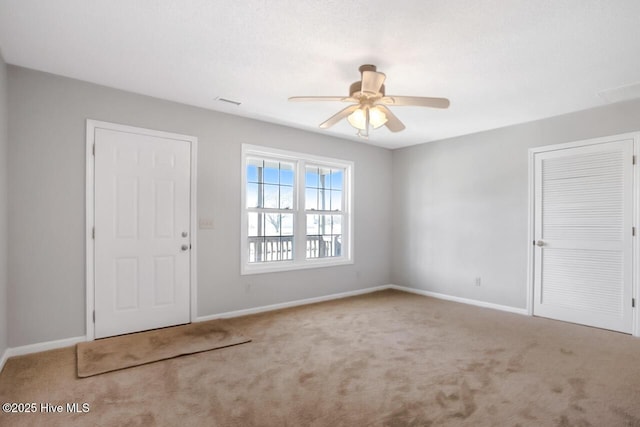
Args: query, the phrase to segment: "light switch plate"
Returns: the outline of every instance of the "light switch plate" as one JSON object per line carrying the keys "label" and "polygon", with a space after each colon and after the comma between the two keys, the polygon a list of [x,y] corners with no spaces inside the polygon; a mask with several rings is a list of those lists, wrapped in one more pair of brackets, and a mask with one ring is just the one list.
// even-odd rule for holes
{"label": "light switch plate", "polygon": [[199,229],[212,229],[214,228],[213,219],[209,218],[200,218],[199,221]]}

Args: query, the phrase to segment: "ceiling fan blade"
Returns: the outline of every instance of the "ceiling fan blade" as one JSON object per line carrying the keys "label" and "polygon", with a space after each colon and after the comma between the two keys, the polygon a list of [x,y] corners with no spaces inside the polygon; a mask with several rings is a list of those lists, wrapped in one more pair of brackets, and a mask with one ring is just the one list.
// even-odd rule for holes
{"label": "ceiling fan blade", "polygon": [[377,104],[377,107],[385,113],[387,120],[385,124],[391,132],[397,132],[401,131],[405,129],[405,125],[392,113],[390,109],[383,105]]}
{"label": "ceiling fan blade", "polygon": [[326,101],[349,102],[358,102],[354,98],[341,96],[297,96],[288,98],[289,101],[297,102],[318,101]]}
{"label": "ceiling fan blade", "polygon": [[379,102],[389,105],[400,106],[416,106],[436,108],[441,108],[445,109],[449,107],[450,103],[449,99],[443,98],[420,97],[404,96],[399,96],[389,95],[381,98]]}
{"label": "ceiling fan blade", "polygon": [[361,91],[367,94],[375,95],[379,92],[387,76],[383,73],[374,71],[362,71],[362,80]]}
{"label": "ceiling fan blade", "polygon": [[318,126],[321,128],[326,129],[334,125],[360,107],[359,103],[347,107],[337,113]]}

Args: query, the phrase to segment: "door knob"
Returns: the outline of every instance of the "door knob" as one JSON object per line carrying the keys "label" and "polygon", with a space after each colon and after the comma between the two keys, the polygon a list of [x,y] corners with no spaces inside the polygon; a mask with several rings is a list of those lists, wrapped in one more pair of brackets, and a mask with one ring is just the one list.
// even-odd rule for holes
{"label": "door knob", "polygon": [[542,247],[544,244],[545,243],[541,240],[538,240],[536,243],[536,244],[538,247]]}
{"label": "door knob", "polygon": [[183,251],[187,251],[189,249],[189,245],[185,244],[184,243],[181,247],[182,252]]}

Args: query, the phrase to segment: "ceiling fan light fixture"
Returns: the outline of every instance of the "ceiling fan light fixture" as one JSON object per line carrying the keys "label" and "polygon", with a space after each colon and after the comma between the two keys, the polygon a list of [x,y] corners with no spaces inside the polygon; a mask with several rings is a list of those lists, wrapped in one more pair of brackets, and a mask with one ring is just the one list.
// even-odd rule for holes
{"label": "ceiling fan light fixture", "polygon": [[362,106],[356,110],[347,117],[348,122],[355,128],[361,130],[367,130],[367,115],[369,124],[375,129],[376,129],[384,125],[388,120],[385,113],[377,107]]}
{"label": "ceiling fan light fixture", "polygon": [[373,107],[369,109],[370,124],[376,129],[384,125],[388,120],[385,112],[378,108],[379,107]]}
{"label": "ceiling fan light fixture", "polygon": [[347,117],[348,122],[356,129],[365,130],[366,128],[366,113],[363,108],[358,108],[352,113]]}

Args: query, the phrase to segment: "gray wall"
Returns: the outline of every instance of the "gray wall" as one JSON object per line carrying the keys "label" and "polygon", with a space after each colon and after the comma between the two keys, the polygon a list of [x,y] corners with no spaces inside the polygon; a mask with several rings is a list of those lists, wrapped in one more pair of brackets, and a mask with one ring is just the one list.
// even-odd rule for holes
{"label": "gray wall", "polygon": [[[640,130],[640,99],[538,121],[393,151],[392,283],[455,296],[521,308],[526,308],[528,229],[528,148]],[[475,286],[475,277],[481,277],[481,286]]]}
{"label": "gray wall", "polygon": [[[85,119],[89,118],[191,135],[199,137],[198,184],[198,216],[214,219],[214,230],[200,230],[198,237],[198,313],[201,316],[388,284],[390,279],[390,251],[388,247],[391,198],[392,155],[390,151],[362,144],[129,93],[9,65],[8,69],[9,115],[9,207],[9,245],[9,343],[10,347],[85,335]],[[280,273],[240,276],[240,175],[242,143],[263,145],[355,161],[355,216],[354,265]]]}
{"label": "gray wall", "polygon": [[7,303],[8,272],[7,263],[7,251],[8,247],[7,236],[8,229],[7,214],[8,198],[7,194],[8,188],[7,160],[8,148],[7,99],[7,67],[0,52],[0,358],[7,348],[8,328]]}

